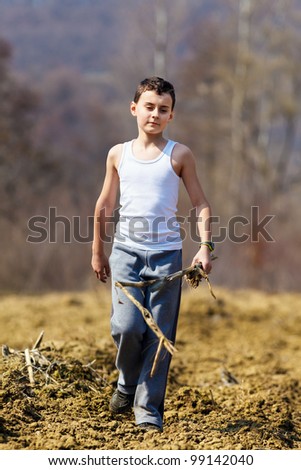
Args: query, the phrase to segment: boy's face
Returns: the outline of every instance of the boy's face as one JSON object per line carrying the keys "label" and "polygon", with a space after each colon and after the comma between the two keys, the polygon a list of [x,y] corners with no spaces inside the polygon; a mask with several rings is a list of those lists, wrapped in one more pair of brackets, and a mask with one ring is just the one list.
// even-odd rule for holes
{"label": "boy's face", "polygon": [[138,103],[132,102],[131,105],[131,112],[133,116],[137,117],[137,121],[138,127],[148,134],[158,134],[163,132],[169,121],[173,118],[172,103],[172,97],[167,93],[159,95],[154,91],[147,90],[141,94]]}

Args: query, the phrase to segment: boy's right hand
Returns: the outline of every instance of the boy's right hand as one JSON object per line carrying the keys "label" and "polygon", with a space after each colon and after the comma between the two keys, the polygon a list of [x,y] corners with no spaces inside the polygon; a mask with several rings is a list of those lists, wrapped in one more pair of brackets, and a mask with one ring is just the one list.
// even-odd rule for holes
{"label": "boy's right hand", "polygon": [[93,270],[100,281],[106,283],[108,277],[110,277],[110,268],[108,259],[106,255],[93,254],[92,256],[91,265]]}

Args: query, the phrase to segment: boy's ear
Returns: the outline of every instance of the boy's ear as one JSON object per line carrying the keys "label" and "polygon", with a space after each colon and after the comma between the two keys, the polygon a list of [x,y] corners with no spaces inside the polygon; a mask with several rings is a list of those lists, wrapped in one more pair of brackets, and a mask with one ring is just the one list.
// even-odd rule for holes
{"label": "boy's ear", "polygon": [[170,121],[174,118],[174,111],[171,111],[169,118],[169,122]]}
{"label": "boy's ear", "polygon": [[132,115],[135,116],[136,116],[136,105],[137,105],[133,100],[130,105],[130,110]]}

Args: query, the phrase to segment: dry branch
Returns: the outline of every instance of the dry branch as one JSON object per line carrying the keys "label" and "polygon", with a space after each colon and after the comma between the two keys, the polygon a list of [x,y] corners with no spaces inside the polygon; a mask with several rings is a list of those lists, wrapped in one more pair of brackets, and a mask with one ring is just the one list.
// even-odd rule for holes
{"label": "dry branch", "polygon": [[[164,287],[167,283],[179,278],[185,277],[186,281],[193,287],[196,288],[204,277],[208,285],[211,295],[216,299],[211,286],[208,275],[204,271],[201,264],[197,264],[189,267],[166,276],[162,278],[145,281],[131,282],[121,282],[119,281],[115,282],[115,286],[120,288],[124,293],[140,311],[145,321],[159,339],[159,342],[155,357],[151,371],[150,376],[153,376],[159,360],[159,356],[163,345],[172,356],[176,350],[171,341],[166,338],[154,320],[150,312],[144,307],[141,304],[125,287],[135,287],[140,288],[150,286],[151,291],[159,290]],[[217,257],[212,257],[213,261]]]}
{"label": "dry branch", "polygon": [[163,333],[158,326],[150,313],[146,308],[141,305],[139,301],[133,297],[123,285],[122,283],[116,281],[115,285],[121,289],[124,293],[136,306],[140,311],[145,321],[149,327],[150,327],[160,340],[163,340],[163,343],[166,349],[172,354],[175,352],[175,349],[171,342],[165,337]]}
{"label": "dry branch", "polygon": [[144,307],[140,303],[135,297],[131,295],[128,291],[123,285],[123,283],[117,282],[114,284],[121,289],[124,293],[134,304],[140,311],[144,319],[148,326],[149,326],[159,339],[159,343],[154,363],[151,372],[151,376],[153,376],[157,364],[160,351],[163,345],[172,355],[176,350],[171,341],[166,338],[154,320],[150,312]]}
{"label": "dry branch", "polygon": [[[166,276],[158,279],[154,279],[146,281],[128,282],[119,282],[122,286],[127,287],[135,287],[140,288],[144,287],[151,286],[151,291],[159,290],[165,286],[168,282],[171,282],[179,278],[185,277],[186,280],[190,286],[196,288],[198,286],[202,279],[205,279],[208,285],[209,290],[214,299],[217,299],[212,289],[208,276],[202,268],[202,264],[198,264],[189,267]],[[218,258],[213,256],[211,259],[212,261]],[[117,285],[117,283],[114,284]]]}

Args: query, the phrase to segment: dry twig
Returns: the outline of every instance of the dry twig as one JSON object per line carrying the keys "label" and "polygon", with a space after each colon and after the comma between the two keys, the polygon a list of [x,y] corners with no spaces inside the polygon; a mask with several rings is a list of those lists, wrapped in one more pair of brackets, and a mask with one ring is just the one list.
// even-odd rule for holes
{"label": "dry twig", "polygon": [[24,352],[25,356],[25,360],[28,371],[29,378],[31,386],[32,385],[36,384],[35,383],[33,372],[33,370],[32,366],[30,353],[28,348],[26,348]]}
{"label": "dry twig", "polygon": [[[145,281],[131,282],[121,282],[119,281],[115,282],[115,286],[120,288],[124,293],[134,304],[140,311],[146,323],[153,331],[157,335],[159,342],[155,357],[151,371],[150,376],[154,375],[159,359],[160,353],[163,345],[172,356],[176,350],[171,341],[166,338],[154,320],[150,312],[144,307],[141,304],[125,287],[135,287],[140,288],[150,286],[150,290],[154,291],[162,289],[166,284],[175,280],[176,279],[184,277],[190,286],[194,288],[198,287],[202,279],[206,280],[210,292],[214,299],[217,299],[212,289],[208,276],[202,268],[201,264],[194,265],[169,275],[162,278]],[[213,261],[217,257],[212,257]]]}
{"label": "dry twig", "polygon": [[39,345],[40,346],[44,335],[44,331],[42,331],[36,341],[32,349],[35,350],[35,349],[39,349]]}
{"label": "dry twig", "polygon": [[[121,289],[124,293],[134,304],[140,311],[144,319],[148,326],[149,326],[159,339],[159,343],[154,364],[155,365],[157,364],[160,351],[163,344],[167,351],[173,354],[176,350],[171,341],[166,338],[163,333],[154,320],[150,312],[144,307],[141,304],[135,297],[131,295],[121,282],[116,282],[115,285]],[[153,366],[151,373],[151,377],[154,373],[155,367]]]}

